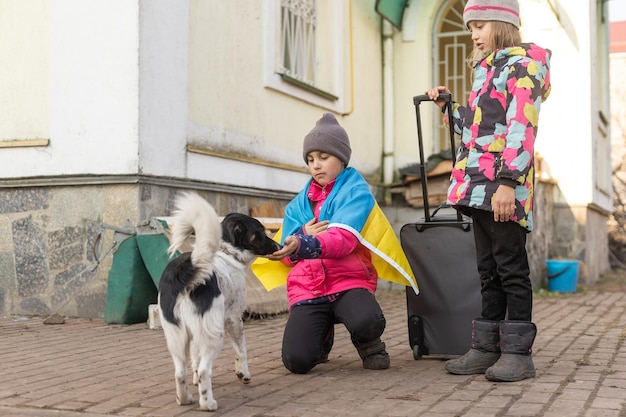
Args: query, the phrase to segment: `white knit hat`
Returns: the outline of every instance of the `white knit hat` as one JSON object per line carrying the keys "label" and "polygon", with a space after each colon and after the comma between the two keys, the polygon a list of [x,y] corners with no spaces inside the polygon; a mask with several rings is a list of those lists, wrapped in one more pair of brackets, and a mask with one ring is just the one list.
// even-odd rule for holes
{"label": "white knit hat", "polygon": [[512,24],[519,29],[520,24],[519,15],[519,5],[517,0],[468,0],[464,10],[463,17],[465,26],[468,27],[468,23],[475,20],[484,21],[500,21]]}

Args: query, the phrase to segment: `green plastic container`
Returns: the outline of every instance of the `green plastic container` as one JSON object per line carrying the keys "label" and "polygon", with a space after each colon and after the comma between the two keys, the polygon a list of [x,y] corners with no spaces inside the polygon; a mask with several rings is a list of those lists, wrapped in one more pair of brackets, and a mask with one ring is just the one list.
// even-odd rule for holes
{"label": "green plastic container", "polygon": [[148,226],[138,227],[137,243],[145,266],[149,273],[156,288],[158,288],[161,276],[167,265],[173,258],[179,255],[177,252],[171,259],[167,252],[170,243],[167,237],[164,233],[164,229],[167,229],[167,223],[156,219],[152,219]]}
{"label": "green plastic container", "polygon": [[157,287],[144,263],[137,241],[137,236],[132,236],[122,242],[115,253],[108,278],[107,296],[104,319],[106,323],[115,324],[133,324],[147,321],[148,315],[148,305],[157,303]]}

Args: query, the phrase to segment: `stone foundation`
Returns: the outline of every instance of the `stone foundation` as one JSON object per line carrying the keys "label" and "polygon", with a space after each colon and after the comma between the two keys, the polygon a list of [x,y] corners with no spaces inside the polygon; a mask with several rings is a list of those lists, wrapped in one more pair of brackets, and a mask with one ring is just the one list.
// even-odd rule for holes
{"label": "stone foundation", "polygon": [[[114,233],[107,225],[116,227],[135,226],[150,218],[170,215],[174,197],[181,188],[146,184],[110,184],[104,185],[0,188],[0,311],[2,315],[47,315],[58,313],[68,316],[102,318],[105,310],[108,274],[114,253],[113,244]],[[197,192],[213,204],[220,216],[230,212],[250,213],[251,209],[274,199],[220,191],[198,190]],[[102,258],[98,260],[95,252]]]}
{"label": "stone foundation", "polygon": [[[46,316],[56,312],[67,316],[100,318],[104,316],[108,275],[113,257],[115,232],[109,227],[133,228],[151,217],[170,216],[175,195],[180,191],[194,188],[194,184],[132,184],[107,184],[0,188],[0,315],[37,315]],[[536,187],[535,204],[535,230],[529,235],[528,248],[532,282],[535,288],[548,285],[544,261],[549,258],[580,259],[582,268],[579,283],[595,283],[600,274],[608,270],[607,215],[589,207],[576,208],[554,205],[551,197],[554,184],[540,182]],[[268,217],[282,217],[281,211],[292,196],[278,194],[273,195],[221,186],[213,188],[205,184],[195,184],[197,192],[213,204],[220,216],[232,212],[252,214],[260,207],[271,207],[271,213],[261,214]],[[404,224],[416,220],[424,213],[413,208],[382,207],[397,233]],[[381,280],[381,289],[391,284]]]}

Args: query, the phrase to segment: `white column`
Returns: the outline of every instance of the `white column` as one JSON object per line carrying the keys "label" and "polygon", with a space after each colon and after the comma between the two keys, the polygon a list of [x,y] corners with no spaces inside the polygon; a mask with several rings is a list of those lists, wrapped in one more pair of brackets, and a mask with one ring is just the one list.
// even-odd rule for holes
{"label": "white column", "polygon": [[188,87],[189,9],[189,0],[141,0],[139,12],[139,78],[139,169],[140,173],[152,175],[178,176],[183,177],[186,173],[186,148],[189,111]]}

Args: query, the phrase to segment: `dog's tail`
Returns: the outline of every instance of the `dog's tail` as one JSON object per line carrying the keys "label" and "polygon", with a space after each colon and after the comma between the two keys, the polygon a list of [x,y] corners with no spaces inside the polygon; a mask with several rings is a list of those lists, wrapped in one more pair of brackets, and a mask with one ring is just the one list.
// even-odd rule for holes
{"label": "dog's tail", "polygon": [[173,228],[170,245],[168,249],[170,256],[177,252],[191,236],[195,233],[195,241],[191,255],[191,260],[193,265],[200,268],[209,266],[215,253],[219,248],[222,236],[222,227],[218,216],[212,205],[195,193],[184,193],[176,198],[175,205],[176,209],[173,214]]}

